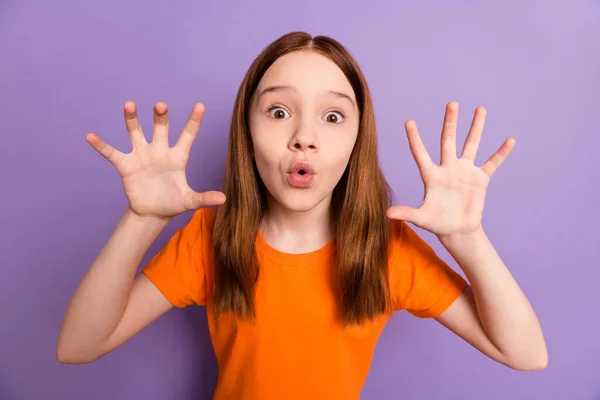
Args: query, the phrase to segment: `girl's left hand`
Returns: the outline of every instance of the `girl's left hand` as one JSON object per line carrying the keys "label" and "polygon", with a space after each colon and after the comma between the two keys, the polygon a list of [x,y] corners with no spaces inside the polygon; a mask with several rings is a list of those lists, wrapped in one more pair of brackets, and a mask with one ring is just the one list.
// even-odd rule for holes
{"label": "girl's left hand", "polygon": [[486,109],[480,106],[476,108],[471,127],[463,148],[462,157],[457,159],[456,150],[456,133],[458,113],[458,103],[454,101],[447,104],[441,138],[441,149],[440,166],[433,163],[420,138],[415,122],[408,120],[405,125],[411,151],[419,169],[424,185],[424,201],[418,209],[405,206],[392,206],[387,211],[387,217],[394,219],[404,220],[433,233],[440,238],[471,234],[480,231],[486,191],[491,177],[508,156],[515,145],[515,140],[511,138],[507,139],[495,154],[490,157],[482,167],[476,167],[474,163],[485,121]]}

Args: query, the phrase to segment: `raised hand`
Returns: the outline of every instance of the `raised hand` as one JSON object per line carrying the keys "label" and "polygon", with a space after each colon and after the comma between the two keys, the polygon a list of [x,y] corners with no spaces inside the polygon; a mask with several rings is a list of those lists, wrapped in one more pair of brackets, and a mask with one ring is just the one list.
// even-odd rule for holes
{"label": "raised hand", "polygon": [[470,130],[465,142],[461,158],[456,157],[456,133],[458,114],[458,103],[453,101],[447,104],[441,138],[441,149],[440,166],[433,163],[421,140],[415,122],[410,120],[406,122],[405,126],[410,148],[424,183],[424,201],[418,209],[400,205],[391,207],[386,211],[389,218],[408,221],[441,237],[457,235],[470,234],[480,229],[487,187],[493,174],[509,155],[515,144],[515,140],[509,137],[499,149],[479,168],[474,163],[485,121],[486,111],[485,107],[478,107],[475,111]]}
{"label": "raised hand", "polygon": [[169,148],[168,139],[169,121],[166,104],[160,102],[154,105],[154,121],[153,140],[148,144],[143,133],[137,116],[135,103],[128,101],[124,106],[124,114],[126,126],[133,148],[131,153],[125,154],[115,149],[103,141],[94,133],[90,133],[85,137],[92,147],[117,168],[121,178],[130,209],[138,215],[164,218],[173,217],[184,212],[202,207],[225,203],[225,195],[217,191],[198,193],[189,187],[185,172],[191,148],[199,130],[206,108],[200,103],[195,105],[183,130],[175,146]]}

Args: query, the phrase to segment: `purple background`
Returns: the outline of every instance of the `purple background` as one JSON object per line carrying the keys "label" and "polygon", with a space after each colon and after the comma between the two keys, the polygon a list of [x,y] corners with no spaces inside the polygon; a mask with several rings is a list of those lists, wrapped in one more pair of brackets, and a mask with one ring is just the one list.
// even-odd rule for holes
{"label": "purple background", "polygon": [[[173,1],[111,1],[93,2],[65,1],[57,2],[5,1],[0,3],[0,169],[2,176],[0,203],[0,399],[209,399],[216,381],[215,361],[207,331],[204,308],[173,310],[118,350],[87,366],[60,365],[55,359],[55,345],[60,321],[72,292],[115,227],[126,204],[117,172],[84,141],[86,132],[95,132],[120,150],[130,151],[121,108],[128,98],[137,102],[146,135],[151,135],[152,104],[163,100],[170,106],[173,144],[195,101],[205,102],[208,111],[189,164],[189,181],[197,191],[217,188],[222,175],[230,114],[236,90],[251,61],[268,43],[292,29],[331,35],[348,47],[364,70],[373,93],[380,137],[381,163],[401,203],[417,206],[422,198],[422,184],[405,139],[403,121],[415,118],[433,159],[439,160],[439,136],[445,103],[454,99],[460,103],[459,144],[464,140],[476,105],[485,105],[489,112],[477,165],[481,165],[509,135],[517,139],[516,148],[491,181],[484,217],[484,228],[538,312],[547,339],[550,366],[544,371],[526,373],[513,371],[491,361],[431,320],[419,320],[403,312],[390,322],[381,337],[363,393],[364,399],[600,399],[600,314],[598,214],[600,100],[600,5],[599,1],[491,1],[379,1],[368,5],[354,1]],[[177,218],[154,244],[144,262],[189,218],[189,214]],[[446,261],[457,266],[430,233],[418,230]]]}

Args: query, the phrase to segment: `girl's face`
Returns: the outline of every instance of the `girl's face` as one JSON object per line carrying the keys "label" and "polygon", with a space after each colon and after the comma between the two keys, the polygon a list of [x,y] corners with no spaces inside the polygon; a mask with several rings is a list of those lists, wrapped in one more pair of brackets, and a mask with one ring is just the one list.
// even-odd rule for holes
{"label": "girl's face", "polygon": [[293,211],[307,211],[320,204],[328,206],[334,188],[339,181],[347,165],[358,134],[359,114],[354,92],[343,72],[329,59],[313,51],[295,51],[281,57],[266,71],[257,88],[250,105],[249,118],[250,129],[257,169],[271,196],[282,206]]}

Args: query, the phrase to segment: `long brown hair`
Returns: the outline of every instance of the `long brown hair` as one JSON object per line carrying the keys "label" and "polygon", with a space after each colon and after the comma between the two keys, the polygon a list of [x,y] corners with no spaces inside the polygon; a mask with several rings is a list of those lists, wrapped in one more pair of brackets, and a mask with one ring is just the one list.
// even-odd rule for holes
{"label": "long brown hair", "polygon": [[339,42],[326,36],[312,36],[304,32],[292,32],[282,36],[265,48],[253,62],[240,86],[233,110],[222,189],[227,197],[227,202],[218,207],[213,234],[216,265],[214,303],[216,315],[230,311],[239,317],[255,319],[254,290],[258,278],[259,264],[255,249],[255,238],[267,206],[266,190],[252,157],[252,143],[249,130],[248,115],[252,97],[264,73],[280,57],[296,50],[313,50],[329,58],[342,70],[354,90],[360,114],[359,133],[345,172],[333,191],[331,211],[336,250],[337,280],[332,288],[338,293],[338,305],[343,325],[360,324],[381,314],[391,312],[391,298],[387,273],[388,255],[389,221],[385,214],[391,200],[391,191],[379,165],[376,128],[372,100],[363,74],[355,60]]}

